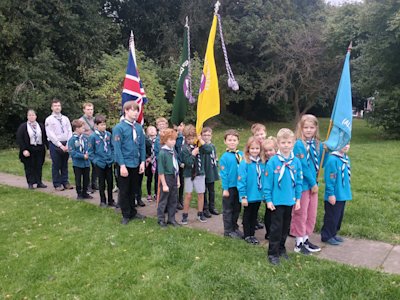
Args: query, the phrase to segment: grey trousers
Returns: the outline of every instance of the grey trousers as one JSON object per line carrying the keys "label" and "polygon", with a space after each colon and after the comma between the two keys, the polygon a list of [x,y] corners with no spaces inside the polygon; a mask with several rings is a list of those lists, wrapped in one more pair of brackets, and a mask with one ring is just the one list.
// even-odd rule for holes
{"label": "grey trousers", "polygon": [[167,209],[168,218],[168,222],[176,222],[175,217],[178,198],[177,177],[174,175],[165,175],[165,179],[168,187],[169,187],[169,192],[164,192],[160,185],[160,196],[158,205],[157,209],[157,213],[158,221],[165,221],[165,212]]}

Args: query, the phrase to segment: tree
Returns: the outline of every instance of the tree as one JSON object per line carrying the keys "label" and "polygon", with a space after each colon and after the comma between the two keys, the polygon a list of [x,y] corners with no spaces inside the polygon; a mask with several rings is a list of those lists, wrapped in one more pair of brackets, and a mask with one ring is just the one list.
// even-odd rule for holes
{"label": "tree", "polygon": [[[121,110],[121,97],[123,81],[125,76],[128,54],[127,49],[120,48],[113,55],[105,54],[97,66],[87,71],[85,78],[90,87],[86,91],[86,98],[91,100],[94,104],[96,108],[96,112],[106,114],[108,118],[108,125],[111,127],[119,122]],[[161,85],[159,76],[160,68],[154,61],[148,58],[141,51],[136,51],[137,58],[140,75],[149,101],[145,106],[145,123],[154,124],[156,118],[161,116],[168,117],[171,110],[171,104],[167,103],[165,99],[165,88]]]}

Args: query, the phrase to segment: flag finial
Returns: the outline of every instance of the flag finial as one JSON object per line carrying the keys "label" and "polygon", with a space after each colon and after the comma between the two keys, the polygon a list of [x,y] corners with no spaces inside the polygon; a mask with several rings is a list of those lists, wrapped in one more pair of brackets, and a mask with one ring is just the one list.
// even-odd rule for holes
{"label": "flag finial", "polygon": [[347,50],[349,52],[351,52],[352,48],[352,42],[351,40]]}
{"label": "flag finial", "polygon": [[214,11],[215,16],[217,13],[218,15],[219,8],[221,4],[218,0],[215,4]]}

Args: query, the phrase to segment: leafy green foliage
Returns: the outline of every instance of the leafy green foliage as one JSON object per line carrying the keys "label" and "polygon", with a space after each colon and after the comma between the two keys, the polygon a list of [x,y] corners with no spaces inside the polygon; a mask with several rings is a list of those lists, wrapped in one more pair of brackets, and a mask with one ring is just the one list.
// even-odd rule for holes
{"label": "leafy green foliage", "polygon": [[[94,68],[87,71],[86,76],[86,83],[91,87],[87,89],[87,98],[93,102],[96,108],[96,112],[105,114],[108,118],[109,125],[113,126],[119,121],[121,110],[121,99],[122,87],[127,65],[128,49],[119,48],[113,55],[108,54],[104,54],[99,64]],[[160,84],[160,78],[159,74],[161,69],[154,61],[148,58],[141,51],[136,51],[137,61],[139,72],[149,101],[145,106],[145,123],[154,124],[156,118],[162,116],[169,117],[171,109],[171,104],[167,103],[165,99],[165,90],[164,86]]]}

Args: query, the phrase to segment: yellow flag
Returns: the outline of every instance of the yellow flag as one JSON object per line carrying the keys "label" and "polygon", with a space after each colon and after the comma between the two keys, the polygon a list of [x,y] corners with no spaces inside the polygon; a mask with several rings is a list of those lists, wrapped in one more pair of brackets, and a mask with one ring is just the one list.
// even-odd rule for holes
{"label": "yellow flag", "polygon": [[219,114],[220,112],[220,99],[218,83],[218,79],[215,62],[214,53],[214,44],[216,33],[217,21],[217,17],[218,16],[214,15],[213,21],[209,36],[208,41],[203,70],[201,81],[199,94],[197,106],[197,115],[196,130],[197,134],[200,134],[203,127],[204,122],[210,118]]}

